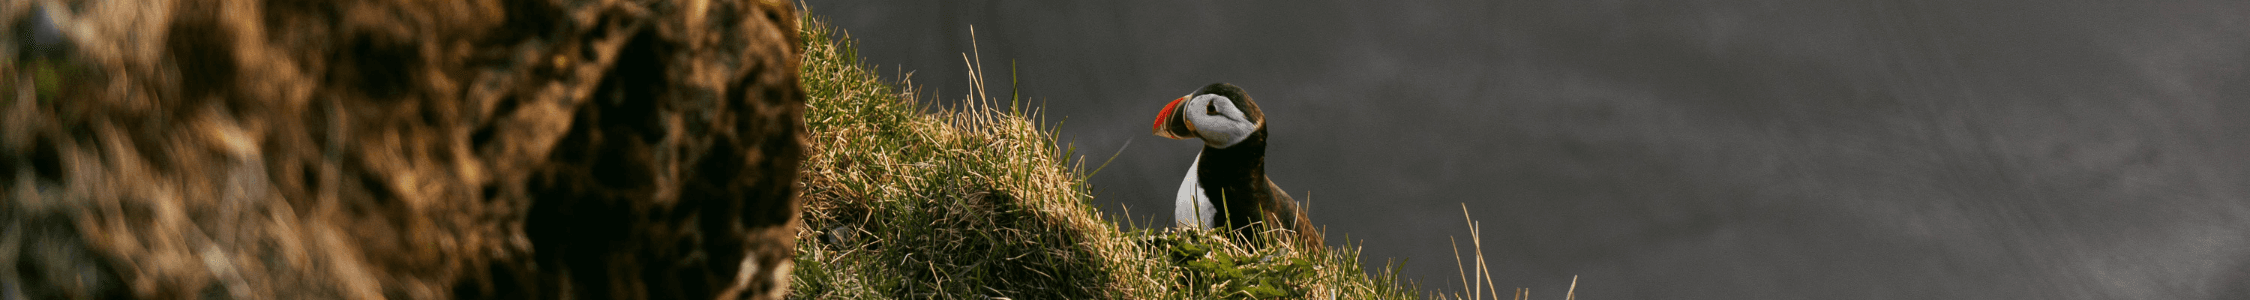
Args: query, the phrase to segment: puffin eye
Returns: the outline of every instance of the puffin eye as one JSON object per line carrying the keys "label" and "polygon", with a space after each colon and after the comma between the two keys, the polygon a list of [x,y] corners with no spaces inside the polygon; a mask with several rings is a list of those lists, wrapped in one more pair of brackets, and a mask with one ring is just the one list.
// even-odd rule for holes
{"label": "puffin eye", "polygon": [[1217,111],[1214,103],[1206,103],[1206,115],[1219,115],[1221,114]]}

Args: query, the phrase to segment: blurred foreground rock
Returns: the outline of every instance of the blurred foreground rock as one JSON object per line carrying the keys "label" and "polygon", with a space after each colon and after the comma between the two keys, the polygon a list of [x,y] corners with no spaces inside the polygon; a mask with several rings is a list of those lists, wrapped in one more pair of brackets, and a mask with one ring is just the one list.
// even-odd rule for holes
{"label": "blurred foreground rock", "polygon": [[796,169],[803,155],[796,14],[786,1],[495,1],[31,1],[0,2],[0,58],[0,166],[0,299],[138,298],[273,299],[483,298],[530,299],[776,299],[787,288],[796,212]]}

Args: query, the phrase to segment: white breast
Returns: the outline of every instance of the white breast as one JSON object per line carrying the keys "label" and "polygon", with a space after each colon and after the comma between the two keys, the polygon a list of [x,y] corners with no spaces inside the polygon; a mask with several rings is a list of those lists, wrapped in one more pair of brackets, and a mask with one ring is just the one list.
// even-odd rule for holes
{"label": "white breast", "polygon": [[1201,229],[1213,227],[1213,220],[1216,210],[1203,189],[1199,183],[1197,172],[1200,162],[1200,153],[1188,169],[1187,173],[1179,189],[1175,202],[1175,222],[1177,226]]}

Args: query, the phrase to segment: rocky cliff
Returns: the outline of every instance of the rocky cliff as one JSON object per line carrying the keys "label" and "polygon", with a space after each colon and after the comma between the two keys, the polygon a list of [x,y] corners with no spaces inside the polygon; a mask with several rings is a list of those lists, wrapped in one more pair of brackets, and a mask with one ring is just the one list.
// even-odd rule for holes
{"label": "rocky cliff", "polygon": [[796,170],[803,156],[803,98],[796,74],[799,52],[793,7],[778,1],[531,0],[527,1],[222,1],[218,0],[86,1],[31,0],[0,3],[0,58],[0,173],[0,298],[426,299],[455,298],[775,299],[787,288],[797,211]]}

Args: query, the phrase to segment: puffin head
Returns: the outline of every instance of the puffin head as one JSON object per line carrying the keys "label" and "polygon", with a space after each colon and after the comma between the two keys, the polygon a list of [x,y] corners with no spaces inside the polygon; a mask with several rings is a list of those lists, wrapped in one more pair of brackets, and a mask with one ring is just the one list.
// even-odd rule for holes
{"label": "puffin head", "polygon": [[1263,130],[1263,116],[1254,102],[1239,87],[1225,83],[1215,83],[1206,86],[1188,95],[1173,100],[1162,109],[1154,122],[1152,132],[1158,136],[1175,139],[1200,138],[1211,148],[1224,149],[1239,143],[1257,131]]}

